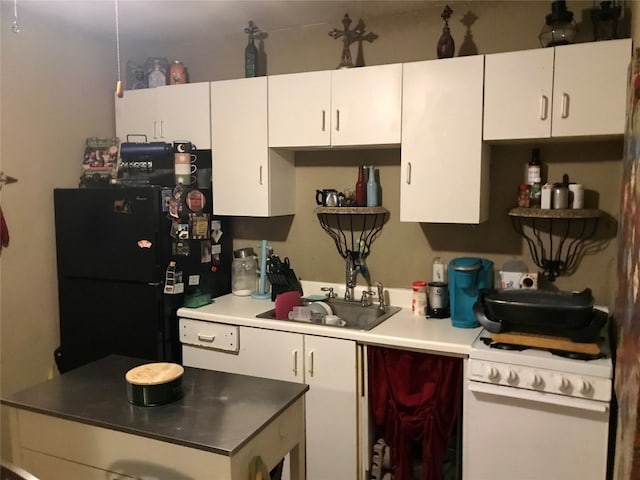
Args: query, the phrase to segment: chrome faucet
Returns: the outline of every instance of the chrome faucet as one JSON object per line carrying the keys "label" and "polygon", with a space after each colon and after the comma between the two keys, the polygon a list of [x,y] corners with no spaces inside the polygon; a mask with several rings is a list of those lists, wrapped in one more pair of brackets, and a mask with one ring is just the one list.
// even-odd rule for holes
{"label": "chrome faucet", "polygon": [[344,297],[344,301],[354,301],[354,290],[356,286],[356,279],[358,271],[358,267],[352,255],[348,252],[346,259],[346,287]]}

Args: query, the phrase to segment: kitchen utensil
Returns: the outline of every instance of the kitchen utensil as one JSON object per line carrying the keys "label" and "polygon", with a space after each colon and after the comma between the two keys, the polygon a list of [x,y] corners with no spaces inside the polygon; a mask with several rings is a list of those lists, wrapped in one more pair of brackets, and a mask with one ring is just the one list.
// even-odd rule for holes
{"label": "kitchen utensil", "polygon": [[482,292],[474,306],[476,317],[483,327],[493,333],[502,333],[512,331],[566,337],[579,342],[594,341],[607,320],[607,314],[594,308],[594,300],[589,288],[579,292],[529,290],[525,289]]}
{"label": "kitchen utensil", "polygon": [[294,306],[291,312],[288,313],[288,319],[298,321],[310,321],[312,312],[308,306]]}
{"label": "kitchen utensil", "polygon": [[317,205],[329,207],[334,207],[338,206],[338,194],[337,190],[333,189],[325,189],[321,190],[316,190],[316,201]]}
{"label": "kitchen utensil", "polygon": [[325,324],[330,325],[343,326],[345,322],[339,317],[337,315],[329,314],[330,315],[326,315],[324,320]]}
{"label": "kitchen utensil", "polygon": [[275,299],[275,313],[276,319],[284,320],[288,319],[289,312],[291,312],[295,306],[300,306],[302,303],[302,298],[300,293],[296,291],[290,291],[279,294]]}
{"label": "kitchen utensil", "polygon": [[145,364],[133,368],[126,372],[125,377],[127,384],[127,397],[129,402],[135,405],[142,406],[154,406],[166,404],[183,397],[182,382],[182,377],[185,369],[179,364],[164,362]]}
{"label": "kitchen utensil", "polygon": [[310,302],[309,306],[313,313],[314,312],[323,315],[328,315],[333,314],[333,311],[330,306],[326,302],[320,301]]}
{"label": "kitchen utensil", "polygon": [[478,326],[478,321],[474,313],[473,306],[477,299],[480,291],[487,288],[493,288],[493,262],[487,259],[471,257],[460,257],[452,260],[449,264],[449,280],[450,312],[453,326],[463,328],[473,328]]}
{"label": "kitchen utensil", "polygon": [[428,293],[427,316],[431,318],[445,318],[449,317],[449,298],[448,285],[443,282],[428,282]]}

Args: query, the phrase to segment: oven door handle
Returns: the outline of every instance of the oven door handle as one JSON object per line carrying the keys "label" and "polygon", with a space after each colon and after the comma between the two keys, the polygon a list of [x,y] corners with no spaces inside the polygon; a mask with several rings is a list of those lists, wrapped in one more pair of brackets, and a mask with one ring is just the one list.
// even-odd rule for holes
{"label": "oven door handle", "polygon": [[562,406],[602,413],[608,412],[609,408],[608,404],[597,401],[564,396],[529,390],[477,382],[469,382],[468,387],[471,392],[493,395],[510,398],[514,398],[543,403]]}

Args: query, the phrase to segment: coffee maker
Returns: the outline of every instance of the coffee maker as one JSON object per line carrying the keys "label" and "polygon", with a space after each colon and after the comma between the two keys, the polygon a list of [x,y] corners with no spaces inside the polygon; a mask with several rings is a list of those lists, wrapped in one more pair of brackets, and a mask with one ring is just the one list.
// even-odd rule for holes
{"label": "coffee maker", "polygon": [[480,290],[493,288],[493,262],[487,259],[472,257],[459,257],[450,261],[448,268],[450,304],[450,314],[453,326],[460,328],[473,328],[479,325],[472,307],[477,299]]}

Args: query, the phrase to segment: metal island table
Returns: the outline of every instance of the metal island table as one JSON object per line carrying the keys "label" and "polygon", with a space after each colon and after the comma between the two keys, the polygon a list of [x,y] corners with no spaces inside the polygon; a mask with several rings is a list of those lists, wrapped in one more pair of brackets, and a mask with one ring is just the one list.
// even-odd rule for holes
{"label": "metal island table", "polygon": [[2,398],[2,405],[9,410],[13,461],[40,478],[99,479],[227,480],[250,479],[256,464],[271,469],[289,452],[292,479],[305,479],[304,395],[308,385],[186,367],[182,379],[184,397],[162,406],[146,407],[132,405],[127,399],[125,373],[132,368],[150,362],[127,357],[112,355],[25,390]]}

